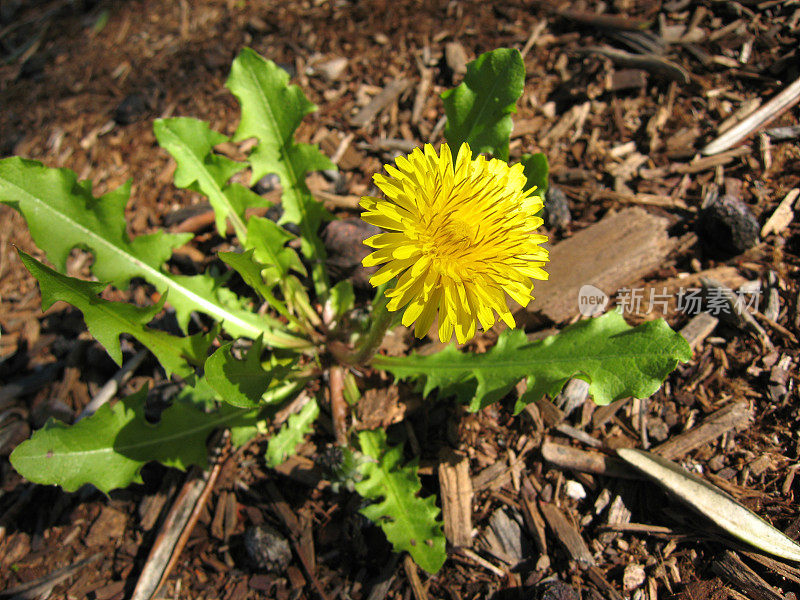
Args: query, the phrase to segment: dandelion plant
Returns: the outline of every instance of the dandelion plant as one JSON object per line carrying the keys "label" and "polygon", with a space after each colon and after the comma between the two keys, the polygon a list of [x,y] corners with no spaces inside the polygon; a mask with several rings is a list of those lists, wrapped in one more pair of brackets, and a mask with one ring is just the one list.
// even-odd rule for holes
{"label": "dandelion plant", "polygon": [[[148,389],[142,388],[73,425],[51,421],[14,450],[10,462],[27,479],[74,490],[89,482],[105,492],[139,481],[142,466],[153,459],[173,468],[206,467],[206,439],[217,428],[229,428],[234,445],[271,430],[263,462],[273,468],[290,457],[324,411],[332,415],[341,459],[331,470],[335,490],[352,490],[363,497],[362,513],[383,530],[396,551],[407,552],[424,569],[434,574],[446,560],[446,543],[435,496],[424,495],[414,458],[384,430],[371,431],[347,421],[347,402],[358,402],[374,370],[418,382],[426,398],[455,398],[473,410],[510,399],[516,410],[546,394],[553,397],[572,376],[587,380],[596,402],[653,393],[677,363],[691,356],[687,343],[661,320],[632,328],[616,312],[576,324],[545,340],[529,343],[524,331],[504,329],[493,349],[481,355],[455,346],[501,323],[514,329],[510,299],[523,306],[535,301],[533,281],[547,279],[547,254],[540,216],[548,171],[546,158],[538,153],[507,162],[513,111],[526,82],[520,52],[506,48],[488,52],[469,65],[463,83],[442,95],[448,125],[438,150],[429,142],[373,176],[382,195],[362,198],[363,220],[385,230],[365,241],[373,250],[363,265],[381,267],[370,281],[378,290],[372,305],[354,307],[353,287],[344,281],[332,286],[318,229],[331,216],[305,185],[306,173],[334,167],[317,147],[294,140],[297,125],[315,108],[281,68],[247,48],[235,59],[227,86],[241,104],[241,118],[233,142],[254,138],[246,160],[236,162],[214,151],[230,138],[187,116],[154,121],[157,142],[176,161],[174,184],[205,196],[213,206],[217,234],[224,237],[233,225],[232,250],[218,254],[224,271],[181,275],[166,265],[175,249],[191,241],[192,235],[159,232],[132,238],[126,232],[124,214],[130,183],[99,198],[72,172],[16,157],[0,160],[0,200],[19,211],[52,267],[20,252],[21,261],[40,284],[43,309],[62,299],[81,310],[89,330],[117,363],[122,362],[121,336],[129,337],[152,352],[166,376],[181,384],[183,390],[154,425],[143,418]],[[437,352],[396,357],[375,354],[385,333],[398,319],[421,339],[433,329],[445,348]],[[252,212],[269,204],[244,182],[273,173],[281,178],[283,212],[278,223]],[[108,285],[124,290],[135,277],[153,285],[157,299],[146,307],[110,301],[101,296]],[[92,282],[67,276],[65,259],[76,246],[93,253]],[[169,334],[152,323],[166,309],[174,314],[181,332]],[[233,272],[252,290],[240,296],[227,285]],[[529,391],[518,399],[508,398],[515,384],[525,379]],[[299,412],[276,424],[275,414],[287,404]],[[297,224],[299,253],[295,251],[286,223]],[[329,401],[319,389],[330,385]]]}

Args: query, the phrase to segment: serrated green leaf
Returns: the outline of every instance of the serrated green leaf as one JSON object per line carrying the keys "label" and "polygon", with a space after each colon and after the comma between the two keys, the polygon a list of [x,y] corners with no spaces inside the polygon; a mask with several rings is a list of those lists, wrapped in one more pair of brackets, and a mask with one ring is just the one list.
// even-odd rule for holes
{"label": "serrated green leaf", "polygon": [[[311,306],[307,292],[301,281],[290,272],[294,271],[303,275],[307,275],[305,268],[294,250],[284,245],[294,237],[284,229],[270,220],[252,216],[248,222],[248,239],[253,247],[254,261],[262,268],[261,275],[270,291],[275,285],[279,285],[289,309],[296,314],[301,314],[313,327],[321,322]],[[285,312],[281,312],[286,318],[294,319]],[[275,308],[280,311],[280,306]]]}
{"label": "serrated green leaf", "polygon": [[251,217],[247,224],[247,234],[250,245],[254,250],[254,258],[265,265],[264,277],[269,284],[274,285],[289,275],[291,270],[306,276],[307,272],[298,255],[293,249],[285,245],[295,237],[283,228],[269,219],[258,217]]}
{"label": "serrated green leaf", "polygon": [[125,332],[134,337],[154,354],[169,375],[173,373],[184,378],[194,372],[193,365],[202,365],[211,339],[201,334],[188,337],[177,337],[163,331],[145,327],[163,307],[163,302],[150,307],[139,307],[129,304],[104,300],[98,296],[107,286],[103,283],[85,281],[63,275],[46,266],[20,250],[19,255],[23,264],[39,282],[44,311],[60,300],[70,303],[82,312],[90,333],[101,343],[115,362],[121,365],[122,357],[119,336]]}
{"label": "serrated green leaf", "polygon": [[74,247],[88,249],[95,255],[91,271],[100,280],[124,289],[133,277],[141,277],[162,293],[169,292],[170,303],[175,309],[178,321],[184,329],[193,311],[203,312],[220,322],[231,335],[255,338],[262,334],[267,343],[279,347],[308,347],[307,342],[280,330],[280,322],[243,309],[233,293],[220,287],[215,279],[206,275],[186,276],[171,275],[161,268],[175,249],[191,239],[191,234],[169,234],[162,232],[140,236],[132,240],[126,234],[124,212],[130,191],[130,182],[99,198],[91,194],[91,181],[78,182],[76,174],[70,170],[48,168],[37,162],[11,157],[0,161],[0,201],[13,207],[25,217],[33,239],[60,272],[65,273],[67,258]]}
{"label": "serrated green leaf", "polygon": [[263,265],[256,261],[253,255],[254,251],[252,248],[244,253],[230,252],[221,252],[217,254],[219,258],[239,273],[245,283],[253,289],[277,311],[285,317],[289,317],[289,314],[284,303],[276,298],[272,291],[272,286],[267,283],[263,275],[266,269]]}
{"label": "serrated green leaf", "polygon": [[644,398],[653,394],[679,361],[685,362],[691,358],[691,350],[684,338],[660,319],[631,328],[617,311],[613,311],[601,317],[581,321],[546,339],[530,343],[522,330],[506,330],[500,336],[496,346],[484,354],[462,353],[451,346],[436,354],[425,356],[415,354],[405,357],[375,356],[372,365],[389,371],[401,379],[412,377],[424,380],[424,396],[439,387],[446,393],[457,394],[460,400],[470,403],[470,410],[478,410],[502,398],[523,378],[528,377],[528,390],[515,406],[516,413],[545,394],[554,397],[570,378],[577,377],[590,383],[589,391],[597,404],[604,405],[616,399],[628,396]]}
{"label": "serrated green leaf", "polygon": [[306,435],[312,432],[314,423],[319,415],[319,406],[313,397],[297,414],[293,414],[288,417],[287,421],[274,436],[269,439],[266,455],[266,463],[273,468],[285,462],[295,451],[296,447],[301,443]]}
{"label": "serrated green leaf", "polygon": [[248,164],[235,161],[214,152],[212,147],[230,140],[227,136],[212,130],[206,122],[186,117],[156,119],[153,125],[154,132],[159,145],[170,153],[176,161],[177,167],[174,176],[175,186],[182,188],[189,188],[206,195],[214,210],[217,230],[222,237],[226,235],[226,220],[230,218],[241,244],[246,245],[245,208],[266,205],[266,200],[238,183],[229,184],[230,177],[246,168]]}
{"label": "serrated green leaf", "polygon": [[544,198],[546,194],[549,184],[549,164],[546,156],[542,153],[537,153],[532,155],[528,154],[523,155],[520,160],[524,168],[524,174],[527,180],[526,190],[535,186],[534,194]]}
{"label": "serrated green leaf", "polygon": [[261,365],[262,342],[259,337],[246,353],[243,360],[236,360],[231,353],[232,343],[226,344],[215,351],[207,360],[205,364],[205,376],[208,383],[225,402],[241,408],[253,408],[260,405],[262,397],[267,390],[272,380],[272,373],[263,369]]}
{"label": "serrated green leaf", "polygon": [[249,48],[244,48],[235,60],[226,85],[241,104],[241,120],[234,137],[235,142],[253,137],[259,140],[249,157],[253,172],[253,179],[257,180],[269,173],[276,173],[281,181],[284,213],[280,223],[290,222],[299,225],[302,237],[302,251],[312,264],[312,276],[318,296],[326,296],[328,287],[327,278],[324,270],[325,252],[317,231],[326,214],[322,204],[313,197],[305,182],[306,173],[318,170],[335,169],[335,165],[314,146],[294,143],[293,136],[302,119],[316,108],[296,85],[288,85],[289,77],[287,73]]}
{"label": "serrated green leaf", "polygon": [[440,511],[433,496],[422,498],[418,496],[422,486],[418,478],[416,461],[401,466],[402,446],[389,447],[384,430],[359,432],[359,441],[362,453],[374,461],[363,461],[358,467],[363,479],[355,484],[356,491],[363,497],[375,501],[360,511],[373,522],[380,526],[389,541],[397,552],[407,551],[419,566],[430,573],[436,573],[446,560],[445,541],[441,523],[437,518]]}
{"label": "serrated green leaf", "polygon": [[470,144],[473,154],[488,153],[499,159],[508,160],[509,140],[513,125],[510,114],[516,111],[515,105],[524,88],[525,68],[520,52],[515,49],[500,48],[483,54],[467,65],[467,72],[462,83],[455,88],[446,91],[441,95],[447,119],[444,136],[455,153],[464,141]]}
{"label": "serrated green leaf", "polygon": [[145,419],[144,405],[147,389],[143,389],[113,405],[105,404],[93,415],[71,426],[52,419],[28,440],[19,445],[11,455],[10,460],[15,469],[28,480],[35,483],[58,485],[70,492],[89,482],[105,492],[141,481],[140,470],[148,461],[157,461],[167,466],[185,469],[190,465],[207,466],[206,439],[213,430],[220,427],[239,426],[258,420],[258,411],[248,411],[225,405],[214,413],[205,413],[191,402],[177,401],[163,412],[158,424],[151,424]]}

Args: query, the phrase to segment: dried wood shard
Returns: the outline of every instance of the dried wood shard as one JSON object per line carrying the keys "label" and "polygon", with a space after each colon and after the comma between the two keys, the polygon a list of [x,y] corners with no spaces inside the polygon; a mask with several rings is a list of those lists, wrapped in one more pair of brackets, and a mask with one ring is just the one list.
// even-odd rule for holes
{"label": "dried wood shard", "polygon": [[388,84],[388,85],[351,119],[350,123],[354,127],[358,128],[366,126],[384,109],[397,99],[400,95],[409,86],[409,81],[404,79],[397,79]]}
{"label": "dried wood shard", "polygon": [[454,546],[470,546],[472,542],[472,507],[473,489],[469,471],[469,458],[448,450],[443,456],[438,468],[438,473],[441,490],[442,510],[444,521],[444,530],[447,540]]}
{"label": "dried wood shard", "polygon": [[559,508],[552,504],[541,502],[539,507],[550,528],[568,552],[573,560],[577,562],[584,568],[595,566],[595,561],[588,547],[584,541],[576,527],[572,524],[569,521]]}
{"label": "dried wood shard", "polygon": [[591,452],[545,440],[541,447],[542,457],[547,461],[559,467],[594,474],[630,478],[638,478],[638,474],[631,469],[622,461],[614,457],[608,456],[599,452]]}
{"label": "dried wood shard", "polygon": [[741,587],[753,600],[785,600],[785,596],[769,584],[739,558],[737,554],[727,550],[723,558],[714,562],[712,568],[720,577]]}
{"label": "dried wood shard", "polygon": [[716,327],[719,321],[717,318],[706,312],[703,312],[696,315],[680,330],[680,334],[686,339],[692,349],[695,349],[707,336],[711,334]]}
{"label": "dried wood shard", "polygon": [[578,312],[578,298],[581,287],[590,283],[610,295],[626,285],[631,284],[661,266],[675,243],[667,234],[668,223],[666,219],[653,215],[638,207],[631,207],[610,216],[552,247],[546,268],[550,275],[549,280],[536,283],[534,293],[535,299],[528,307],[529,312],[540,313],[557,324],[572,317]]}
{"label": "dried wood shard", "polygon": [[760,128],[773,120],[800,101],[800,77],[781,92],[757,110],[711,142],[702,149],[701,153],[705,155],[713,155],[724,151],[745,139]]}
{"label": "dried wood shard", "polygon": [[654,453],[671,460],[679,458],[694,449],[721,436],[728,431],[745,428],[753,416],[748,402],[741,401],[732,403],[715,412],[708,417],[698,426],[667,441],[653,449]]}

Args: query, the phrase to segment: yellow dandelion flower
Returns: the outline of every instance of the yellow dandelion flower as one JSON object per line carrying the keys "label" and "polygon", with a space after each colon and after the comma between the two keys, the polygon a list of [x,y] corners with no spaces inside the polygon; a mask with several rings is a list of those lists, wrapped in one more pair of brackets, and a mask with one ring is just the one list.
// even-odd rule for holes
{"label": "yellow dandelion flower", "polygon": [[495,312],[510,328],[516,326],[505,295],[525,307],[532,299],[533,279],[548,279],[543,267],[549,253],[539,245],[548,238],[534,232],[543,222],[535,215],[542,207],[541,198],[523,189],[526,181],[521,164],[510,166],[503,161],[479,156],[473,160],[468,144],[462,144],[454,165],[450,148],[444,142],[438,155],[430,144],[396,160],[397,167],[386,166],[387,175],[375,174],[374,182],[387,198],[362,197],[362,220],[389,231],[369,238],[364,243],[376,250],[362,261],[366,267],[384,264],[369,281],[375,287],[398,277],[395,287],[387,291],[388,309],[394,312],[406,306],[402,321],[406,327],[415,322],[415,336],[422,337],[429,331],[438,313],[438,334],[442,342],[450,341],[454,330],[459,344],[475,336],[477,321],[485,331],[495,324]]}

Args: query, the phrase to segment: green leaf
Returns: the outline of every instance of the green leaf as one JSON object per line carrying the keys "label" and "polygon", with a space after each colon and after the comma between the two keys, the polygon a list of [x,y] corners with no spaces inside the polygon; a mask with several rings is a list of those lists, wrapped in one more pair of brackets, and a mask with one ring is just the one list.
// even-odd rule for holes
{"label": "green leaf", "polygon": [[539,196],[544,199],[549,185],[549,164],[546,156],[542,153],[537,153],[532,155],[528,154],[523,155],[520,161],[523,165],[524,169],[524,174],[527,180],[526,190],[535,186],[534,194]]}
{"label": "green leaf", "polygon": [[245,283],[257,292],[263,298],[276,310],[281,314],[288,317],[289,314],[284,303],[276,298],[272,292],[272,285],[267,284],[263,275],[266,269],[265,266],[257,262],[253,255],[254,251],[252,248],[244,253],[230,252],[221,252],[217,254],[219,258],[239,273]]}
{"label": "green leaf", "polygon": [[421,486],[417,472],[416,460],[404,465],[399,464],[402,458],[402,446],[389,447],[384,430],[360,431],[359,438],[362,453],[374,461],[363,461],[358,467],[363,479],[355,484],[355,489],[362,497],[376,501],[359,511],[369,519],[381,527],[389,541],[397,552],[407,551],[419,566],[430,573],[436,573],[446,560],[445,541],[441,524],[437,518],[440,511],[436,506],[434,496],[422,498],[418,496]]}
{"label": "green leaf", "polygon": [[264,270],[263,275],[268,284],[274,285],[287,277],[292,270],[305,276],[307,272],[296,252],[285,244],[296,237],[269,219],[258,217],[252,217],[248,220],[247,229],[247,234],[250,246],[255,249],[254,253],[255,259],[264,264]]}
{"label": "green leaf", "polygon": [[151,307],[139,307],[125,303],[108,301],[98,297],[107,284],[96,282],[89,282],[61,275],[20,250],[19,254],[23,264],[39,282],[44,311],[60,300],[70,303],[82,312],[90,333],[103,345],[116,363],[121,365],[122,357],[119,336],[125,332],[134,337],[153,353],[169,375],[173,373],[183,378],[195,372],[192,365],[203,365],[211,339],[201,334],[188,337],[177,337],[160,330],[145,327],[163,308],[163,301]]}
{"label": "green leaf", "polygon": [[352,282],[349,280],[342,280],[336,283],[331,290],[330,296],[327,302],[334,323],[338,321],[349,311],[353,308],[355,301],[355,297]]}
{"label": "green leaf", "polygon": [[185,469],[190,465],[207,466],[206,439],[213,430],[220,427],[241,426],[258,420],[258,411],[248,411],[225,405],[219,410],[209,414],[204,412],[193,403],[179,400],[163,412],[158,424],[150,424],[145,417],[145,398],[148,390],[144,389],[112,405],[106,404],[93,415],[72,426],[51,419],[27,441],[19,445],[10,456],[11,463],[18,472],[31,482],[58,485],[71,493],[88,482],[105,492],[141,481],[140,470],[147,462],[155,460],[167,466]]}
{"label": "green leaf", "polygon": [[483,54],[468,65],[464,80],[458,87],[445,91],[442,95],[447,121],[444,135],[455,154],[464,142],[468,142],[474,154],[488,153],[499,159],[508,160],[509,140],[513,125],[510,114],[516,111],[515,105],[524,88],[525,68],[520,52],[515,49],[500,48]]}
{"label": "green leaf", "polygon": [[207,123],[193,118],[179,117],[181,118],[158,119],[154,122],[153,129],[159,145],[170,153],[177,162],[177,168],[174,175],[175,186],[182,188],[189,188],[202,193],[208,198],[214,210],[217,230],[222,237],[226,235],[226,220],[230,219],[242,244],[246,244],[245,208],[266,205],[266,200],[240,184],[227,183],[233,175],[247,168],[247,164],[238,162],[213,152],[213,146],[229,141],[229,138],[210,129]]}
{"label": "green leaf", "polygon": [[170,303],[175,309],[178,322],[185,328],[193,311],[203,312],[220,322],[231,335],[255,338],[262,334],[267,343],[279,347],[307,347],[307,342],[281,331],[279,321],[244,310],[233,293],[220,287],[215,279],[206,275],[180,276],[167,273],[162,268],[174,249],[191,240],[191,234],[170,234],[159,232],[130,239],[126,233],[124,211],[130,192],[130,182],[99,198],[92,196],[90,181],[78,182],[76,174],[70,170],[48,168],[37,162],[11,157],[0,161],[0,201],[13,207],[25,217],[33,239],[60,273],[66,272],[66,260],[72,249],[77,247],[91,250],[95,256],[91,271],[97,278],[124,290],[133,277],[142,277],[161,293],[169,292]]}
{"label": "green leaf", "polygon": [[435,355],[425,356],[415,354],[405,357],[376,356],[372,362],[374,366],[389,371],[401,379],[412,377],[424,380],[424,396],[439,387],[443,395],[456,394],[461,401],[470,402],[470,410],[478,410],[502,398],[524,377],[528,377],[528,390],[514,408],[518,413],[526,404],[539,399],[545,394],[554,397],[570,378],[577,377],[590,383],[589,391],[597,404],[604,405],[626,396],[644,398],[653,394],[679,361],[685,362],[691,358],[691,350],[684,338],[660,319],[631,328],[617,311],[613,311],[601,317],[581,321],[566,328],[558,334],[530,344],[522,330],[506,330],[500,335],[497,345],[485,354],[460,353],[451,345]]}
{"label": "green leaf", "polygon": [[312,276],[318,296],[325,297],[328,288],[327,277],[324,270],[325,250],[317,233],[323,218],[328,216],[322,205],[313,197],[305,182],[306,173],[317,170],[335,169],[335,165],[314,146],[294,143],[293,136],[302,119],[316,108],[296,85],[288,85],[289,77],[287,73],[249,48],[244,48],[235,60],[226,85],[241,104],[241,120],[234,137],[235,142],[253,137],[259,140],[249,157],[255,182],[270,172],[280,177],[283,192],[282,201],[284,212],[281,223],[290,222],[299,225],[302,238],[302,251],[312,264]]}
{"label": "green leaf", "polygon": [[262,397],[267,390],[272,380],[272,373],[263,369],[261,365],[262,341],[259,337],[247,352],[243,360],[238,360],[233,357],[231,351],[233,343],[226,344],[215,351],[208,359],[205,364],[205,374],[208,384],[220,395],[221,399],[228,403],[241,408],[254,408],[261,404]]}
{"label": "green leaf", "polygon": [[296,414],[290,415],[277,434],[269,439],[266,455],[266,461],[269,466],[274,468],[286,461],[294,453],[297,446],[301,443],[306,435],[312,432],[313,424],[319,415],[319,406],[313,398]]}

